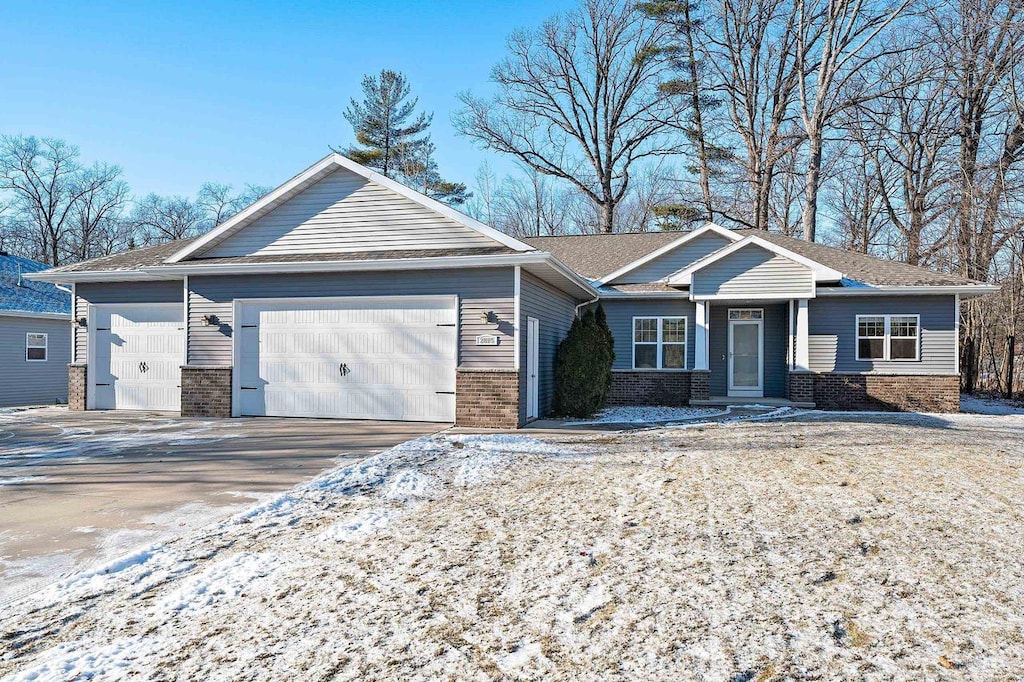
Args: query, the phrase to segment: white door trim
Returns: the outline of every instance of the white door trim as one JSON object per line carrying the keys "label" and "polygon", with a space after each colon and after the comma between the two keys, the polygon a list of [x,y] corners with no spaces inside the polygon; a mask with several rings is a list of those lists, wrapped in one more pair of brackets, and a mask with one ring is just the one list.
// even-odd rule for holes
{"label": "white door trim", "polygon": [[[729,397],[763,397],[764,393],[764,332],[763,319],[759,320],[728,320],[728,367],[727,384]],[[734,338],[733,333],[734,325],[756,324],[758,329],[758,387],[734,387]]]}
{"label": "white door trim", "polygon": [[531,317],[527,317],[527,361],[526,365],[527,375],[527,397],[526,416],[527,420],[538,419],[539,412],[539,319]]}

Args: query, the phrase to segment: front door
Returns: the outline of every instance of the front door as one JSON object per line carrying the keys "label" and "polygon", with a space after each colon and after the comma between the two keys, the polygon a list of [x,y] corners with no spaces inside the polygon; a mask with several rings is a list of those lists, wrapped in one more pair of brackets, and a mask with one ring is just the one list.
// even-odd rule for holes
{"label": "front door", "polygon": [[744,310],[729,310],[728,351],[728,393],[730,397],[763,397],[763,316],[761,310]]}
{"label": "front door", "polygon": [[536,419],[539,415],[539,321],[534,318],[528,318],[527,333],[527,419]]}

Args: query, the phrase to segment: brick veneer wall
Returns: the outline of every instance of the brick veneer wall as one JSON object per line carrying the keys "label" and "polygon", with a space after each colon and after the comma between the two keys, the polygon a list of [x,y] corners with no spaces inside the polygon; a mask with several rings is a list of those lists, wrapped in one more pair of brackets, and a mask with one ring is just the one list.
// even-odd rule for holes
{"label": "brick veneer wall", "polygon": [[476,370],[458,369],[456,380],[456,426],[512,429],[520,426],[519,411],[519,373],[514,370]]}
{"label": "brick veneer wall", "polygon": [[695,370],[691,373],[690,384],[690,400],[706,400],[710,399],[710,370]]}
{"label": "brick veneer wall", "polygon": [[71,411],[85,411],[87,408],[87,366],[84,364],[68,364],[68,409]]}
{"label": "brick veneer wall", "polygon": [[232,367],[215,367],[181,366],[181,417],[231,417],[232,387]]}
{"label": "brick veneer wall", "polygon": [[814,401],[819,409],[852,410],[954,412],[959,411],[959,377],[955,375],[936,376],[918,375],[889,375],[826,373],[814,375]]}
{"label": "brick veneer wall", "polygon": [[788,376],[788,392],[789,400],[798,403],[811,403],[815,401],[815,375],[808,372],[790,372]]}
{"label": "brick veneer wall", "polygon": [[684,371],[613,371],[612,382],[608,401],[609,405],[670,405],[675,406],[688,404],[690,398],[691,380],[691,373]]}

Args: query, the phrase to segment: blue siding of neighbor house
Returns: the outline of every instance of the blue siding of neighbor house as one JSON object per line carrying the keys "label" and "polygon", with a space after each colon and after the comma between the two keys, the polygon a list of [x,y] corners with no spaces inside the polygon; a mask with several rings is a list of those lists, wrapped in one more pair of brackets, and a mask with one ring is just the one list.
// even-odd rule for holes
{"label": "blue siding of neighbor house", "polygon": [[[70,346],[71,326],[68,319],[54,320],[0,315],[0,406],[41,405],[67,402],[68,371],[66,366],[70,360]],[[26,358],[26,337],[28,333],[47,333],[47,361],[28,362]]]}
{"label": "blue siding of neighbor house", "polygon": [[[632,370],[633,351],[633,316],[681,316],[687,318],[687,368],[692,370],[694,358],[694,315],[695,307],[693,303],[683,298],[668,299],[628,300],[602,299],[601,303],[605,310],[609,326],[613,335],[616,355],[613,370]],[[644,370],[648,371],[666,371],[664,370]]]}
{"label": "blue siding of neighbor house", "polygon": [[[920,375],[948,375],[956,373],[957,327],[954,297],[949,295],[938,296],[848,297],[818,297],[809,302],[809,333],[810,369],[817,372],[839,372]],[[856,316],[870,314],[920,314],[920,361],[856,361]]]}
{"label": "blue siding of neighbor house", "polygon": [[522,272],[520,286],[520,421],[525,421],[527,406],[527,321],[529,317],[537,318],[539,325],[539,366],[538,407],[539,417],[547,416],[552,411],[554,392],[554,362],[558,345],[568,332],[575,315],[575,308],[579,301],[526,272]]}
{"label": "blue siding of neighbor house", "polygon": [[616,283],[648,283],[658,281],[682,269],[703,257],[731,243],[728,239],[718,234],[712,233],[706,233],[622,276],[612,281]]}
{"label": "blue siding of neighbor house", "polygon": [[[416,295],[458,295],[460,305],[460,366],[466,368],[512,369],[514,364],[514,270],[510,267],[489,269],[332,273],[261,276],[194,276],[189,278],[189,363],[214,366],[232,366],[233,299],[262,298]],[[500,338],[498,346],[476,346],[475,336],[492,333]],[[219,324],[206,326],[202,321],[203,315],[215,315]],[[485,322],[482,317],[489,310],[496,315],[498,323]]]}
{"label": "blue siding of neighbor house", "polygon": [[[80,283],[75,286],[76,299],[73,303],[72,319],[88,318],[88,304],[141,303],[184,303],[184,290],[182,280],[162,280],[149,282],[128,282]],[[76,362],[85,363],[87,359],[87,347],[88,337],[87,328],[79,328],[75,326],[73,331],[76,348],[75,354]]]}
{"label": "blue siding of neighbor house", "polygon": [[728,309],[733,308],[762,308],[764,312],[764,322],[763,326],[764,342],[763,383],[765,397],[773,397],[784,398],[788,397],[788,369],[786,361],[786,346],[789,334],[788,311],[788,303],[778,304],[753,304],[749,305],[718,303],[711,305],[710,315],[709,366],[711,371],[709,379],[709,391],[712,396],[726,396],[728,392]]}

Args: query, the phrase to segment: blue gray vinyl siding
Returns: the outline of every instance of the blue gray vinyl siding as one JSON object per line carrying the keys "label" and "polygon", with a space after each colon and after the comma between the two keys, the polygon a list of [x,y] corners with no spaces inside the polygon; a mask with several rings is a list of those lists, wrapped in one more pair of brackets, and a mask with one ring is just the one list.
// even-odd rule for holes
{"label": "blue gray vinyl siding", "polygon": [[761,308],[764,312],[763,332],[764,336],[763,383],[765,397],[788,398],[788,368],[786,360],[786,347],[789,335],[788,304],[746,305],[730,304],[711,304],[709,328],[709,391],[712,396],[720,397],[728,395],[728,309],[733,308]]}
{"label": "blue gray vinyl siding", "polygon": [[[88,318],[88,304],[143,303],[184,303],[184,289],[182,280],[160,280],[162,281],[141,282],[78,283],[75,288],[76,297],[73,303],[73,319]],[[75,356],[76,362],[83,363],[87,361],[87,343],[88,337],[87,328],[76,328],[74,330],[76,349]]]}
{"label": "blue gray vinyl siding", "polygon": [[575,308],[579,301],[524,271],[521,275],[520,291],[520,420],[525,422],[527,405],[526,398],[527,378],[527,318],[537,318],[539,325],[539,362],[538,411],[541,418],[551,413],[554,394],[554,362],[558,345],[568,332],[575,315]]}
{"label": "blue gray vinyl siding", "polygon": [[[41,404],[67,403],[68,365],[70,360],[71,326],[68,320],[55,320],[4,316],[0,314],[0,407]],[[47,360],[30,362],[26,358],[26,337],[28,333],[47,333]]]}
{"label": "blue gray vinyl siding", "polygon": [[[954,296],[860,297],[821,297],[809,301],[809,350],[810,370],[817,372],[840,372],[918,375],[948,375],[956,373],[957,329]],[[916,361],[904,361],[856,360],[856,315],[913,314],[920,315],[920,359]]]}
{"label": "blue gray vinyl siding", "polygon": [[[458,295],[460,305],[460,366],[467,368],[493,368],[512,369],[514,364],[514,272],[512,268],[348,273],[327,273],[263,276],[194,276],[189,278],[189,364],[229,367],[232,363],[233,299],[260,298],[429,295]],[[475,337],[483,334],[492,334],[500,337],[498,346],[476,346]],[[217,324],[208,326],[201,321],[204,315],[216,316]],[[483,315],[491,310],[497,318],[497,323],[484,322]]]}
{"label": "blue gray vinyl siding", "polygon": [[810,268],[752,244],[741,249],[693,273],[691,288],[694,296],[726,296],[740,299],[749,297],[808,298],[813,292],[812,274]]}
{"label": "blue gray vinyl siding", "polygon": [[[664,316],[685,317],[687,321],[687,335],[686,346],[687,368],[692,369],[694,360],[694,303],[682,298],[674,299],[622,300],[602,299],[601,303],[604,308],[614,340],[616,357],[612,370],[633,370],[633,317],[660,317]],[[647,371],[676,371],[674,370],[643,370]]]}
{"label": "blue gray vinyl siding", "polygon": [[680,270],[715,251],[731,243],[728,239],[718,234],[712,233],[706,233],[649,262],[613,281],[617,283],[648,283],[658,281]]}

